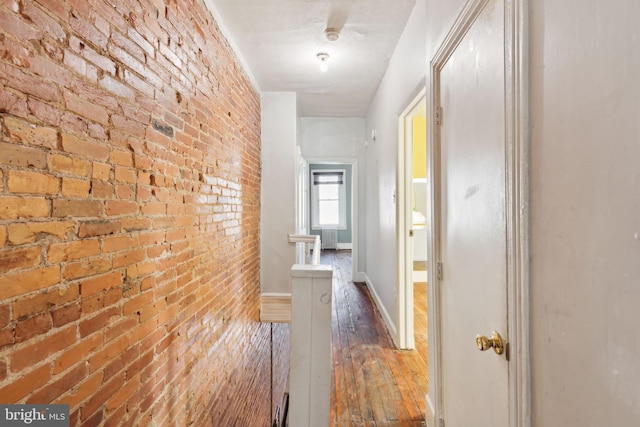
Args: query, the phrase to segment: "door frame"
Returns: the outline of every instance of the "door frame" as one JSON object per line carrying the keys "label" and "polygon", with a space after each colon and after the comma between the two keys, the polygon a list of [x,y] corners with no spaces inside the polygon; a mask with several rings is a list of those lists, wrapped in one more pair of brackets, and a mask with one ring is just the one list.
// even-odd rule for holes
{"label": "door frame", "polygon": [[[529,193],[528,170],[529,159],[528,106],[528,0],[504,0],[505,14],[505,79],[506,203],[507,293],[509,374],[509,427],[530,427],[529,308]],[[442,326],[441,283],[437,273],[441,257],[441,220],[439,208],[442,197],[440,190],[444,172],[441,167],[440,132],[440,122],[446,120],[446,112],[440,112],[440,73],[450,57],[482,11],[490,0],[468,0],[436,52],[428,68],[429,99],[427,128],[428,132],[429,208],[428,258],[429,296],[429,373],[430,385],[427,397],[426,414],[428,426],[443,426],[443,391],[442,362]]]}
{"label": "door frame", "polygon": [[426,102],[426,87],[424,87],[401,114],[398,120],[397,202],[396,207],[397,228],[396,233],[398,239],[397,246],[397,308],[396,347],[403,349],[415,349],[413,282],[413,239],[409,234],[412,227],[412,208],[411,203],[412,195],[413,159],[413,125],[412,120],[421,102]]}
{"label": "door frame", "polygon": [[[359,216],[358,165],[358,159],[350,157],[305,157],[308,165],[313,164],[326,164],[330,165],[345,164],[351,165],[352,172],[351,175],[351,214],[352,236],[352,281],[360,281],[360,275],[358,271],[358,266]],[[307,178],[307,203],[309,203],[309,181]],[[309,206],[308,204],[307,215],[309,211]],[[312,227],[309,222],[309,229]],[[308,173],[309,168],[306,169]]]}

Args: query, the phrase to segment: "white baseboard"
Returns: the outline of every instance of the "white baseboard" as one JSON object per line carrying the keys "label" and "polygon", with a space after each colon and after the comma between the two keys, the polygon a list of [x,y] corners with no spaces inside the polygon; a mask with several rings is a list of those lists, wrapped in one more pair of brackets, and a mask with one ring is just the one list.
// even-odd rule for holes
{"label": "white baseboard", "polygon": [[352,250],[352,243],[337,243],[337,250]]}
{"label": "white baseboard", "polygon": [[395,346],[399,348],[398,344],[397,335],[397,329],[395,324],[388,313],[370,280],[368,276],[364,272],[365,278],[365,282],[382,317],[386,327],[391,336]]}
{"label": "white baseboard", "polygon": [[366,283],[367,279],[366,273],[362,272],[356,272],[358,273],[353,274],[352,281],[361,283],[364,282]]}
{"label": "white baseboard", "polygon": [[428,395],[424,398],[426,399],[425,418],[426,423],[428,427],[436,427],[435,412],[433,404],[429,395]]}

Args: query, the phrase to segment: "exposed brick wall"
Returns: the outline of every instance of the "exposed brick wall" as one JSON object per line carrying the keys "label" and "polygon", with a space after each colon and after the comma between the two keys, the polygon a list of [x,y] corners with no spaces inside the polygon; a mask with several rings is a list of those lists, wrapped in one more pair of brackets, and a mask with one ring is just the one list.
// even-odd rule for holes
{"label": "exposed brick wall", "polygon": [[[1,402],[70,403],[73,425],[233,425],[252,426],[269,425],[272,410],[271,383],[282,389],[283,373],[271,381],[271,325],[258,323],[259,292],[260,100],[200,0],[0,0],[0,398]],[[279,325],[277,336],[284,342],[288,339]]]}

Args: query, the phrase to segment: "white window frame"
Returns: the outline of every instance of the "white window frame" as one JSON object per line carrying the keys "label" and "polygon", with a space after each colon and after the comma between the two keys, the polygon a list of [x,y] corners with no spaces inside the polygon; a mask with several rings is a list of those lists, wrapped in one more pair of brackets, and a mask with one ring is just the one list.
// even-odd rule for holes
{"label": "white window frame", "polygon": [[[320,230],[324,228],[334,228],[339,230],[343,230],[347,229],[346,210],[346,206],[347,202],[346,197],[346,192],[347,178],[346,169],[313,169],[311,172],[310,187],[311,185],[311,199],[312,229],[315,230]],[[319,211],[318,188],[318,184],[315,184],[314,173],[341,173],[342,177],[343,183],[339,185],[338,203],[339,205],[339,224],[333,225],[325,225],[319,224]]]}

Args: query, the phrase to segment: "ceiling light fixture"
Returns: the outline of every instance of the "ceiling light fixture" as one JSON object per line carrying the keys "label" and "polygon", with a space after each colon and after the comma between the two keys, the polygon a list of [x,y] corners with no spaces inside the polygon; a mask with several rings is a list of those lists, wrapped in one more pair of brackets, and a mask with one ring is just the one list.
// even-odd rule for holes
{"label": "ceiling light fixture", "polygon": [[320,71],[325,72],[328,70],[328,64],[329,54],[327,53],[322,52],[317,54],[317,58],[319,59],[320,63]]}
{"label": "ceiling light fixture", "polygon": [[329,27],[330,28],[326,28],[325,32],[326,38],[330,41],[336,41],[339,37],[340,32],[339,30],[335,28]]}

